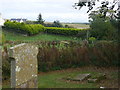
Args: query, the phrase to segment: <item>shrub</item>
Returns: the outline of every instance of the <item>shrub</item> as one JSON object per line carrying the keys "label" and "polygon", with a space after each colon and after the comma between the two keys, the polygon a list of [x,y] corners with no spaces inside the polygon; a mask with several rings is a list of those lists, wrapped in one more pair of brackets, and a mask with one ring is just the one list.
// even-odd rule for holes
{"label": "shrub", "polygon": [[76,36],[85,38],[86,36],[87,30],[89,29],[79,29],[69,28],[65,28],[51,27],[44,27],[43,25],[39,24],[29,24],[14,22],[8,21],[4,23],[5,26],[4,27],[9,30],[20,33],[24,33],[30,35],[38,34],[40,32],[45,32],[51,34],[65,35],[68,36]]}
{"label": "shrub", "polygon": [[117,33],[118,35],[117,30],[113,25],[112,25],[110,20],[105,20],[105,18],[95,17],[94,15],[95,18],[92,22],[91,20],[90,28],[91,26],[90,34],[91,32],[91,36],[96,38],[100,40],[115,40],[117,37]]}
{"label": "shrub", "polygon": [[77,34],[83,33],[80,35],[79,36],[83,36],[86,35],[86,31],[89,29],[79,29],[69,28],[65,28],[51,27],[46,27],[46,33],[55,34],[62,35],[73,36],[77,36],[79,35]]}
{"label": "shrub", "polygon": [[6,22],[5,23],[5,28],[16,32],[23,33],[28,33],[26,34],[31,35],[38,34],[39,32],[43,32],[44,30],[44,26],[40,24],[27,24],[23,23],[13,22],[8,21]]}

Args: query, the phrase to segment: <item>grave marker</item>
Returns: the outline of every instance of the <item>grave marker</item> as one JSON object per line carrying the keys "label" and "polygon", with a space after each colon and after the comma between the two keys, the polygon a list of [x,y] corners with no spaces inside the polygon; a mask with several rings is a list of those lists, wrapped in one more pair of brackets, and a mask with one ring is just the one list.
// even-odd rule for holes
{"label": "grave marker", "polygon": [[11,59],[11,87],[14,88],[37,88],[37,73],[38,68],[37,64],[38,66],[37,60],[38,48],[35,46],[31,44],[30,44],[22,43],[24,44],[20,44],[10,48],[9,53],[9,55]]}

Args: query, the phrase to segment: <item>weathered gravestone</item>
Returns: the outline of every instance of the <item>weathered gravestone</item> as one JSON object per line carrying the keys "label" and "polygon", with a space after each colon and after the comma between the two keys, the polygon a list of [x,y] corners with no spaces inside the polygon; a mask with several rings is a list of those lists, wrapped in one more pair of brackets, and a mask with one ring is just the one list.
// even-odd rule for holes
{"label": "weathered gravestone", "polygon": [[37,86],[37,68],[38,70],[37,66],[38,68],[37,60],[38,48],[35,46],[31,44],[22,43],[24,44],[17,45],[13,47],[11,47],[9,51],[9,55],[11,59],[11,87],[14,88],[37,88],[38,84]]}

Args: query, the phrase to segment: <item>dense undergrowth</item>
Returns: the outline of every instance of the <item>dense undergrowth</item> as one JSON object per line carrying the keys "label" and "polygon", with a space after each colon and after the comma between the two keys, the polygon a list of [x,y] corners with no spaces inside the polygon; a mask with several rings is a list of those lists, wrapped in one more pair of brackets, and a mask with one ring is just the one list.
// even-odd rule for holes
{"label": "dense undergrowth", "polygon": [[[119,66],[118,57],[118,44],[114,42],[109,42],[103,41],[94,43],[94,45],[89,44],[84,41],[79,43],[78,42],[58,41],[47,41],[45,42],[36,42],[33,44],[37,44],[39,48],[39,52],[37,56],[38,60],[38,70],[40,71],[47,72],[45,71],[59,70],[69,68],[74,68],[84,66],[91,66],[104,67]],[[4,50],[2,55],[3,61],[3,79],[8,79],[10,74],[10,62],[7,49],[9,48],[5,47],[4,46]]]}

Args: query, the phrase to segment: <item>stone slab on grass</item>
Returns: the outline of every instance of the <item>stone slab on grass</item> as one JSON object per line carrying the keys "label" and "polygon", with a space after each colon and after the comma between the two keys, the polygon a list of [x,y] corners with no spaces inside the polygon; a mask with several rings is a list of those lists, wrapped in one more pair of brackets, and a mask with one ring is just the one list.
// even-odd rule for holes
{"label": "stone slab on grass", "polygon": [[94,83],[98,82],[98,79],[88,79],[88,83]]}
{"label": "stone slab on grass", "polygon": [[88,73],[89,74],[80,74],[75,77],[71,78],[66,78],[73,81],[82,81],[87,79],[92,76]]}

